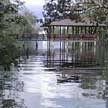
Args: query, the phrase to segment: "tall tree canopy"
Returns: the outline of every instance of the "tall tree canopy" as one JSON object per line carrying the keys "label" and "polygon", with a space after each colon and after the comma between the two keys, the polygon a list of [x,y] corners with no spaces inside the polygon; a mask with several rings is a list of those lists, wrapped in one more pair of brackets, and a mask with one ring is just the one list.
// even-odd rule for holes
{"label": "tall tree canopy", "polygon": [[34,23],[35,25],[35,20],[36,20],[34,16],[28,12],[27,14],[27,12],[23,13],[22,10],[24,7],[23,2],[21,2],[18,0],[0,0],[0,65],[4,65],[3,66],[6,71],[8,69],[9,71],[9,68],[11,64],[11,63],[15,63],[16,65],[16,59],[19,58],[20,55],[18,45],[17,47],[17,43],[16,36],[20,36],[24,33],[29,31],[31,33],[34,28],[33,27]]}
{"label": "tall tree canopy", "polygon": [[74,4],[73,0],[47,0],[45,5],[44,6],[44,10],[43,15],[45,19],[45,23],[47,24],[56,19],[62,18],[65,17],[73,18],[74,15],[75,17],[75,14],[73,10],[75,9],[72,9],[72,5]]}
{"label": "tall tree canopy", "polygon": [[84,1],[82,0],[82,2],[79,2],[82,4],[82,8],[83,6],[85,10],[83,14],[84,16],[90,18],[90,20],[94,21],[98,23],[106,23],[106,22],[108,19],[107,15],[108,17],[108,1],[106,0],[86,0]]}
{"label": "tall tree canopy", "polygon": [[101,23],[107,19],[108,19],[107,17],[108,15],[108,1],[106,0],[74,0],[74,3],[73,0],[47,0],[45,5],[44,6],[44,11],[43,13],[45,21],[45,24],[47,24],[56,19],[62,18],[66,18],[67,17],[73,20],[80,19],[81,19],[80,16],[85,15],[83,16],[88,17],[92,18],[93,21],[96,21],[100,23],[101,21]]}
{"label": "tall tree canopy", "polygon": [[26,21],[25,25],[24,26],[24,32],[29,34],[36,33],[37,30],[36,29],[37,17],[33,15],[33,13],[29,11],[29,10],[25,8],[23,12],[23,16]]}
{"label": "tall tree canopy", "polygon": [[22,19],[23,19],[18,13],[21,8],[23,3],[18,1],[19,0],[0,0],[0,65],[4,65],[3,66],[6,71],[8,69],[9,71],[9,68],[12,62],[15,63],[16,58],[20,57],[19,56],[18,51],[18,49],[15,44],[16,44],[16,39],[15,41],[17,31],[18,29],[18,33],[20,29],[18,28],[22,27],[19,25],[24,22],[23,21]]}

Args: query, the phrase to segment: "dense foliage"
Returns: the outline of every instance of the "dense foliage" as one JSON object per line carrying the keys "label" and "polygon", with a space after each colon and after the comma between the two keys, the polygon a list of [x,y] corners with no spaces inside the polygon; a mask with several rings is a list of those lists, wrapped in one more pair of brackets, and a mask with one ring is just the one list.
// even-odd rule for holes
{"label": "dense foliage", "polygon": [[[62,18],[69,18],[73,20],[77,20],[79,21],[83,20],[84,17],[87,17],[91,20],[94,21],[99,22],[97,23],[102,23],[106,21],[107,19],[108,21],[107,15],[108,17],[108,1],[104,0],[103,1],[99,0],[85,0],[85,2],[82,0],[73,0],[75,1],[71,0],[47,0],[45,5],[44,6],[44,10],[43,14],[45,19],[45,24],[49,24],[51,21]],[[84,16],[83,18],[82,15]]]}
{"label": "dense foliage", "polygon": [[33,27],[34,29],[33,24],[35,23],[34,20],[35,22],[35,17],[31,14],[30,13],[29,18],[25,16],[28,16],[22,12],[23,6],[23,2],[21,2],[18,0],[0,0],[0,65],[2,65],[3,66],[5,70],[9,70],[10,68],[10,66],[13,62],[16,66],[17,62],[18,57],[19,59],[20,53],[20,49],[17,45],[17,42],[16,37],[18,36],[22,36],[22,34],[26,32],[30,32],[31,34]]}
{"label": "dense foliage", "polygon": [[66,17],[73,19],[77,18],[77,16],[75,15],[77,15],[74,10],[74,8],[72,8],[72,4],[73,6],[74,4],[73,0],[48,0],[44,6],[44,10],[43,14],[45,19],[45,24],[47,24],[56,19],[65,18],[63,17],[67,18]]}
{"label": "dense foliage", "polygon": [[108,1],[104,0],[103,1],[99,0],[90,0],[89,2],[83,3],[82,4],[82,8],[83,6],[85,10],[84,15],[90,19],[92,21],[94,21],[98,23],[107,23],[108,21]]}

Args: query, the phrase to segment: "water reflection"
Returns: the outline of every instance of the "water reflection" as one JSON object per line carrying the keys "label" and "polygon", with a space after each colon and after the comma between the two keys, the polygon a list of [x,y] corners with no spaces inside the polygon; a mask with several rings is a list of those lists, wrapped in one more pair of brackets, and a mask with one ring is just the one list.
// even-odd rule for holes
{"label": "water reflection", "polygon": [[0,93],[1,107],[6,108],[107,108],[108,106],[108,82],[107,78],[103,78],[101,72],[98,70],[57,70],[50,68],[44,67],[43,60],[42,62],[43,57],[41,56],[31,56],[27,61],[20,64],[20,71],[18,72],[13,71],[8,75],[10,76],[3,75],[2,71],[1,73],[0,84]]}
{"label": "water reflection", "polygon": [[0,71],[0,108],[26,108],[26,106],[24,104],[24,99],[20,97],[19,93],[23,91],[23,86],[24,86],[23,82],[18,80],[18,76],[16,75],[19,73],[14,72],[10,71],[12,72],[6,72],[6,75],[5,72]]}

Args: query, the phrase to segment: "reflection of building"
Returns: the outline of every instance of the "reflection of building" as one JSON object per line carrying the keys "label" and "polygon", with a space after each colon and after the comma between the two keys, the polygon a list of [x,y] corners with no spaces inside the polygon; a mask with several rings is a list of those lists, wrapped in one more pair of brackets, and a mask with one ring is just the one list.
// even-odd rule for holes
{"label": "reflection of building", "polygon": [[51,65],[51,62],[59,62],[62,66],[65,63],[70,63],[75,64],[75,63],[80,65],[81,63],[83,64],[87,64],[87,63],[96,65],[97,63],[98,65],[97,60],[98,59],[96,54],[98,49],[97,49],[99,38],[100,37],[95,34],[97,29],[104,29],[107,27],[103,24],[96,24],[84,22],[79,22],[73,21],[69,19],[61,19],[63,20],[58,20],[51,23],[48,27],[48,47],[47,45],[48,50],[48,54],[47,59]]}

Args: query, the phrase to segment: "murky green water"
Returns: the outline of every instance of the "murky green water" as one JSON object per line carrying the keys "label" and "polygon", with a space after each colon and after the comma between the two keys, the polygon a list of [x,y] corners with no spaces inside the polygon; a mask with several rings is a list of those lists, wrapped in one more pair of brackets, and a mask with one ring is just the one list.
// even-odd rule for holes
{"label": "murky green water", "polygon": [[99,70],[60,70],[55,71],[51,68],[48,72],[48,68],[44,67],[43,61],[42,60],[42,56],[31,56],[30,59],[20,65],[20,71],[18,71],[13,68],[13,71],[10,72],[9,75],[4,75],[2,71],[0,77],[0,108],[108,108],[108,88],[107,81],[102,78],[102,72]]}

